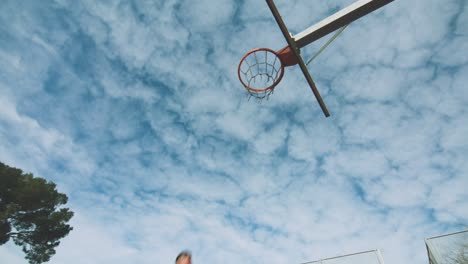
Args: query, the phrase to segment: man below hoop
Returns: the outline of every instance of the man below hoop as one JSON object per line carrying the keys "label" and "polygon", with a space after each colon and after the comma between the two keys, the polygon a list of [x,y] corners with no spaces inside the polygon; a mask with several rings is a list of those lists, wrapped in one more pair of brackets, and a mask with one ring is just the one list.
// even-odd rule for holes
{"label": "man below hoop", "polygon": [[176,256],[175,264],[192,264],[191,259],[191,253],[188,251],[181,251],[183,252],[179,253],[177,257]]}

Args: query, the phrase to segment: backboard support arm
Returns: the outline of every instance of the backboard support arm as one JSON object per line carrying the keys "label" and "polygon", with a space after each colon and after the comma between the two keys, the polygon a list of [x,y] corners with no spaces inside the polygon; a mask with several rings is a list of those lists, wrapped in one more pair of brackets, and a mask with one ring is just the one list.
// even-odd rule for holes
{"label": "backboard support arm", "polygon": [[301,48],[311,43],[344,26],[349,24],[358,19],[386,5],[395,0],[360,0],[355,2],[347,7],[328,17],[324,19],[316,24],[297,34],[293,37],[295,41],[297,48]]}
{"label": "backboard support arm", "polygon": [[330,116],[329,112],[311,76],[308,71],[306,66],[301,56],[300,55],[300,51],[298,46],[297,48],[296,42],[291,36],[274,3],[273,0],[266,0],[267,3],[279,27],[294,55],[297,59],[299,65],[305,77],[313,92],[315,97],[321,108],[325,116],[328,117]]}

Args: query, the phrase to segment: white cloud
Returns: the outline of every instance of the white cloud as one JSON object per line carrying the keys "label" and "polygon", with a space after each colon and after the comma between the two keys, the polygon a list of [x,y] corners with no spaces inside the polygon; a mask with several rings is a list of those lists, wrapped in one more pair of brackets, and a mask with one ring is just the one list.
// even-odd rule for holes
{"label": "white cloud", "polygon": [[212,29],[218,28],[231,21],[235,8],[235,2],[231,0],[221,0],[214,2],[207,0],[203,0],[199,1],[183,1],[182,4],[181,10],[186,16],[189,23],[187,23],[188,29],[193,32],[210,32],[214,30]]}
{"label": "white cloud", "polygon": [[303,127],[293,126],[289,135],[289,147],[288,145],[289,154],[296,158],[308,161],[313,161],[318,156],[338,151],[339,147],[340,134],[338,128],[333,124],[327,120],[316,122],[310,120],[306,122]]}
{"label": "white cloud", "polygon": [[465,65],[468,60],[468,56],[466,52],[462,52],[468,50],[468,36],[464,36],[462,37],[454,37],[453,39],[449,39],[446,43],[442,44],[440,48],[435,56],[434,60],[442,65],[447,66],[461,66]]}
{"label": "white cloud", "polygon": [[466,88],[466,81],[468,81],[468,66],[464,66],[459,69],[454,76],[454,79],[452,85],[452,93],[457,96],[455,96],[456,98],[460,100],[464,103],[468,103],[468,91]]}
{"label": "white cloud", "polygon": [[262,133],[256,136],[252,143],[255,147],[256,152],[263,154],[271,154],[278,149],[283,146],[287,135],[287,128],[286,124],[279,124],[271,128],[266,130]]}
{"label": "white cloud", "polygon": [[15,245],[11,242],[8,243],[1,246],[0,249],[0,255],[2,256],[2,260],[6,263],[13,264],[21,264],[25,263],[24,257],[24,254],[19,247]]}
{"label": "white cloud", "polygon": [[[0,130],[2,137],[0,148],[0,154],[2,161],[13,166],[21,167],[25,172],[31,172],[34,170],[38,170],[47,175],[47,172],[54,171],[46,164],[56,159],[62,159],[69,163],[71,168],[79,175],[86,176],[95,168],[93,163],[86,156],[85,152],[73,143],[73,141],[55,129],[48,129],[41,126],[37,121],[26,116],[20,115],[16,110],[16,106],[13,102],[9,102],[0,97],[0,105],[2,105],[2,111],[0,111],[0,122],[3,124]],[[19,151],[13,151],[16,147]],[[64,183],[69,180],[63,179]],[[33,160],[28,157],[35,157]],[[69,179],[72,183],[75,180]]]}
{"label": "white cloud", "polygon": [[466,139],[466,135],[468,135],[468,120],[467,116],[460,116],[450,121],[447,127],[444,131],[442,136],[441,143],[442,147],[447,150],[468,150],[468,143]]}
{"label": "white cloud", "polygon": [[225,133],[234,137],[247,141],[252,140],[262,131],[262,127],[260,125],[270,122],[275,119],[272,113],[267,109],[256,107],[252,104],[245,103],[244,107],[234,112],[229,112],[222,116],[216,119],[216,123],[221,130]]}
{"label": "white cloud", "polygon": [[362,178],[377,178],[387,174],[390,170],[388,161],[384,155],[380,151],[360,149],[358,150],[343,150],[337,154],[326,158],[326,164],[325,166],[331,175],[338,174],[343,175],[347,175]]}
{"label": "white cloud", "polygon": [[404,76],[401,72],[391,68],[387,68],[382,66],[377,68],[368,67],[364,66],[364,67],[349,71],[342,74],[333,82],[333,87],[336,87],[336,93],[343,96],[346,100],[361,100],[384,101],[390,101],[396,99],[401,88],[403,86]]}
{"label": "white cloud", "polygon": [[77,211],[72,221],[73,230],[68,237],[64,238],[56,255],[51,259],[50,263],[64,263],[72,261],[79,261],[83,262],[90,261],[94,263],[127,263],[134,260],[139,258],[137,250],[128,246],[122,238],[117,236],[118,232],[93,221],[92,215],[86,216],[87,220],[81,219],[85,217]]}
{"label": "white cloud", "polygon": [[[324,118],[298,68],[288,68],[284,79],[270,99],[260,104],[246,100],[236,74],[238,60],[248,49],[264,46],[279,50],[285,42],[266,4],[255,1],[81,1],[56,0],[52,5],[24,3],[24,8],[11,1],[0,12],[0,18],[6,33],[0,36],[0,159],[6,163],[59,182],[59,189],[69,194],[71,207],[78,213],[72,221],[75,229],[63,242],[51,263],[171,263],[181,248],[193,249],[195,262],[222,263],[300,262],[379,247],[388,263],[423,263],[427,261],[423,238],[451,229],[467,220],[466,173],[466,84],[467,69],[463,52],[465,11],[459,8],[460,1],[394,1],[383,9],[352,24],[309,68],[332,114],[330,118]],[[354,1],[319,2],[278,0],[277,4],[291,31],[298,31]],[[22,254],[10,246],[1,250],[11,261]],[[302,50],[305,58],[316,49],[317,43]]]}

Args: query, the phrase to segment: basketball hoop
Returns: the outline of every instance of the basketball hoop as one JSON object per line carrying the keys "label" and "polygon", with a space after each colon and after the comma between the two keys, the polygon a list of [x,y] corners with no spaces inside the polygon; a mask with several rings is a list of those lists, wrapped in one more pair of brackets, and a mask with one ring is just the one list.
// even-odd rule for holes
{"label": "basketball hoop", "polygon": [[284,72],[284,67],[291,66],[297,64],[297,61],[288,46],[278,51],[274,51],[267,48],[257,48],[247,52],[241,60],[238,67],[238,76],[241,83],[246,89],[250,96],[254,97],[260,100],[267,98],[272,94],[275,88],[283,78]]}
{"label": "basketball hoop", "polygon": [[[282,79],[284,74],[284,67],[290,66],[298,64],[321,109],[327,118],[330,114],[306,66],[313,61],[327,46],[341,34],[348,24],[388,4],[395,0],[358,0],[354,3],[304,30],[295,35],[290,33],[279,12],[273,0],[266,0],[267,3],[288,45],[284,48],[278,51],[274,51],[266,48],[258,48],[250,51],[242,58],[238,67],[238,75],[239,79],[250,95],[260,100],[268,98]],[[300,53],[300,49],[338,29],[338,31],[314,56],[305,63]]]}

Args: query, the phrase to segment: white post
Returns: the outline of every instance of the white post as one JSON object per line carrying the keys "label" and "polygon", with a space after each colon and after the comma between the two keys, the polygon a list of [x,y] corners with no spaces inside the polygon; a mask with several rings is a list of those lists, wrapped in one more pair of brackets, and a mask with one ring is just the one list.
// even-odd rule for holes
{"label": "white post", "polygon": [[382,257],[381,253],[379,249],[376,249],[376,253],[380,264],[385,264],[384,262],[383,255]]}
{"label": "white post", "polygon": [[316,24],[297,34],[293,38],[296,43],[297,48],[301,48],[322,37],[364,16],[376,10],[393,1],[394,0],[360,0],[330,16],[324,19]]}

